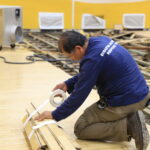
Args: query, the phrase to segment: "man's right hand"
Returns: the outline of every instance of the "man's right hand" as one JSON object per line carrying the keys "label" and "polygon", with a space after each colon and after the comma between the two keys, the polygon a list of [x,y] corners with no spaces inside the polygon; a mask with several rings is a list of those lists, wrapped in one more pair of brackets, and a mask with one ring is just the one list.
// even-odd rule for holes
{"label": "man's right hand", "polygon": [[56,89],[60,89],[64,91],[65,93],[68,89],[68,88],[65,82],[61,83],[60,83],[56,85],[53,89],[53,91],[58,90]]}

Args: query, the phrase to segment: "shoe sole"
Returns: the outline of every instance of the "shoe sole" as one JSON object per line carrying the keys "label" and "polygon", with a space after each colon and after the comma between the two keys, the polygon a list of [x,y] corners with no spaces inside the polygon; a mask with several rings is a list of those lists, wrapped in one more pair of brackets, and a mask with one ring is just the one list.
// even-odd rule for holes
{"label": "shoe sole", "polygon": [[137,118],[141,121],[138,122],[141,123],[137,125],[140,127],[141,125],[142,129],[142,135],[144,143],[143,144],[143,149],[141,150],[146,150],[148,146],[149,142],[149,134],[146,126],[145,119],[144,115],[142,111],[138,111],[136,114]]}

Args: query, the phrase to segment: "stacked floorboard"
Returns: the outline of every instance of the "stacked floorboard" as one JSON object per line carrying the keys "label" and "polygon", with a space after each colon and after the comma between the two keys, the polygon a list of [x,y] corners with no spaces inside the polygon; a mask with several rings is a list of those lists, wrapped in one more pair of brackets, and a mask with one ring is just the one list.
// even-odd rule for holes
{"label": "stacked floorboard", "polygon": [[[26,114],[24,118],[23,117],[24,129],[24,134],[26,138],[27,142],[29,146],[32,150],[79,150],[81,149],[79,145],[65,133],[61,127],[57,125],[57,123],[53,120],[48,120],[40,122],[35,121],[32,115],[32,113],[36,112],[37,110],[35,106],[31,102],[31,106],[27,109],[26,110]],[[29,116],[32,119],[28,120]],[[39,112],[36,113],[39,114]]]}

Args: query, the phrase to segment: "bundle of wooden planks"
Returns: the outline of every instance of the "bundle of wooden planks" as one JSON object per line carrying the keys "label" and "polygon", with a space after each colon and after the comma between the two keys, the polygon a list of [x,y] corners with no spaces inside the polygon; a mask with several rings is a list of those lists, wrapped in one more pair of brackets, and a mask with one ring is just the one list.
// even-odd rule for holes
{"label": "bundle of wooden planks", "polygon": [[35,150],[80,150],[81,148],[76,141],[72,139],[69,135],[65,133],[61,127],[57,125],[57,123],[53,120],[48,120],[40,122],[35,121],[32,115],[32,114],[36,114],[33,112],[37,112],[37,116],[39,113],[34,105],[32,102],[28,109],[26,109],[26,114],[22,121],[23,121],[24,127],[23,131],[27,142],[30,149]]}

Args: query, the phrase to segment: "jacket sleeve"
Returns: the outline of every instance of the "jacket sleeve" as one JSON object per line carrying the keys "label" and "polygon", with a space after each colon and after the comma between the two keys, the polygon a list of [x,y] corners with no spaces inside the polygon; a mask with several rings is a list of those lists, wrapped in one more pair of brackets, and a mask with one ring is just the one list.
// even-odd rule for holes
{"label": "jacket sleeve", "polygon": [[66,84],[68,88],[67,92],[70,94],[70,92],[71,94],[74,89],[75,84],[77,83],[79,74],[77,74],[77,75],[65,81]]}
{"label": "jacket sleeve", "polygon": [[79,77],[78,75],[78,80],[73,91],[70,96],[66,99],[64,103],[58,107],[52,113],[52,115],[56,121],[59,121],[67,117],[77,110],[82,104],[85,100],[89,94],[93,87],[96,83],[97,80],[100,73],[102,63],[98,63],[93,61],[88,60],[90,61],[85,62],[83,66],[81,67]]}

